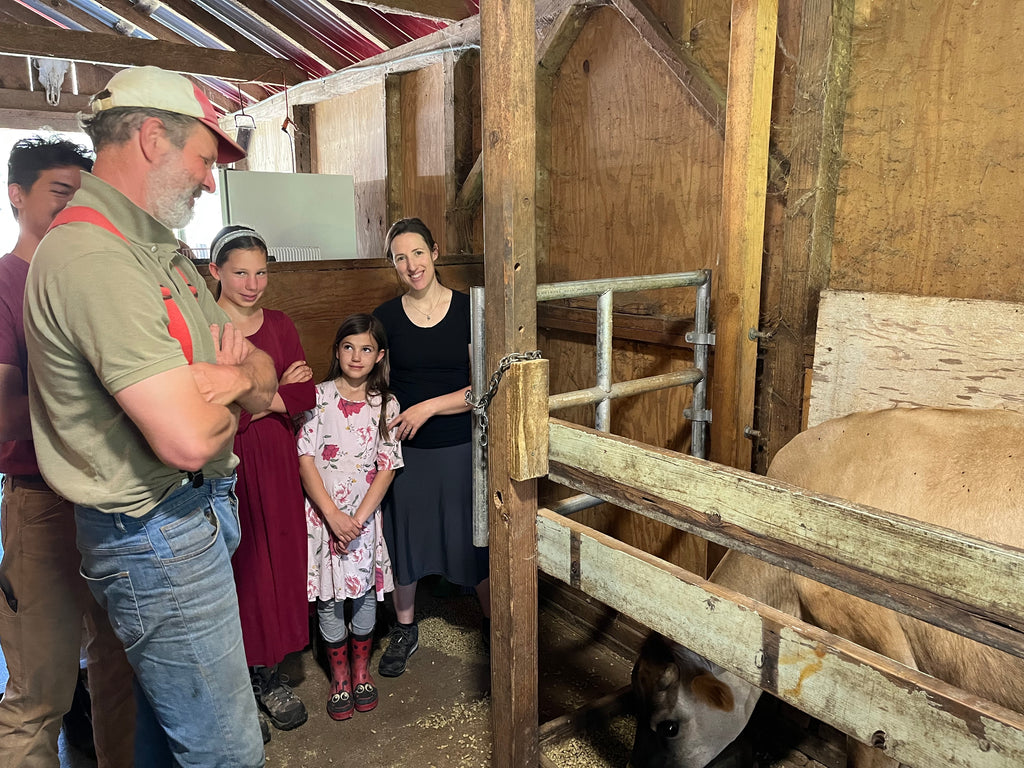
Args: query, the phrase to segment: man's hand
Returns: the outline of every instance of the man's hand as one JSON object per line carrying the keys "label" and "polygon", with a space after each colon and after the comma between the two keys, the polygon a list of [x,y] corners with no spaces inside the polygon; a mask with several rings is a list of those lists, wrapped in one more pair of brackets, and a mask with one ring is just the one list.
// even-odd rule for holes
{"label": "man's hand", "polygon": [[245,361],[255,347],[230,321],[224,325],[222,334],[219,324],[210,324],[210,331],[217,354],[217,364],[224,365],[238,365]]}
{"label": "man's hand", "polygon": [[240,375],[235,366],[199,362],[187,367],[192,374],[200,394],[206,402],[219,405],[227,406],[233,403],[238,392]]}

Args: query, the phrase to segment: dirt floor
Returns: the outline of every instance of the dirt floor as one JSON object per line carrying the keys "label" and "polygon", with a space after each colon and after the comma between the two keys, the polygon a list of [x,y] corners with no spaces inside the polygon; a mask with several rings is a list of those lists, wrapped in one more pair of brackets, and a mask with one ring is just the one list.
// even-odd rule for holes
{"label": "dirt floor", "polygon": [[[437,581],[421,584],[417,608],[420,625],[420,645],[403,676],[394,679],[376,677],[381,697],[377,710],[336,723],[327,716],[328,679],[310,648],[287,659],[282,668],[309,711],[308,723],[290,732],[273,730],[271,742],[266,746],[267,766],[277,768],[370,765],[380,768],[485,768],[491,764],[489,658],[480,633],[480,615],[476,599]],[[540,723],[550,722],[596,700],[613,694],[628,685],[633,659],[592,641],[560,608],[544,608],[540,624]],[[625,768],[636,724],[629,715],[616,715],[581,734],[559,737],[541,745],[545,758],[560,768]],[[774,756],[759,763],[766,768],[840,768],[843,755],[832,747],[822,749],[823,739],[797,717],[787,720],[800,749],[777,748]],[[64,745],[60,768],[95,768],[95,763]],[[779,730],[777,708],[768,714],[773,732]],[[379,628],[384,635],[389,611],[381,611]],[[381,641],[374,650],[373,670],[386,642]],[[824,763],[807,757],[805,753],[817,755]]]}

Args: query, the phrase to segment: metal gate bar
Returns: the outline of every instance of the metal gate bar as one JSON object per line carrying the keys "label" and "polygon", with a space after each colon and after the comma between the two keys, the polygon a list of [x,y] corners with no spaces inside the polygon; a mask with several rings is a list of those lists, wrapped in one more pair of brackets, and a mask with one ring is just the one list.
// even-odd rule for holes
{"label": "metal gate bar", "polygon": [[[706,459],[706,435],[711,413],[707,406],[706,380],[710,347],[716,342],[710,328],[711,270],[705,270],[619,278],[606,278],[537,285],[537,302],[597,295],[596,340],[596,383],[594,387],[548,396],[549,412],[580,405],[595,405],[595,429],[606,432],[611,429],[611,400],[678,386],[693,386],[692,406],[683,412],[691,422],[691,455]],[[612,383],[613,293],[696,286],[697,294],[693,331],[686,334],[685,339],[694,346],[694,366],[687,370]],[[473,417],[473,536],[475,546],[486,546],[488,541],[487,469],[486,452],[479,420]],[[478,402],[487,385],[484,344],[485,332],[484,288],[472,287],[471,292],[473,399]],[[601,499],[584,493],[562,501],[552,508],[562,514],[569,514],[603,503]]]}

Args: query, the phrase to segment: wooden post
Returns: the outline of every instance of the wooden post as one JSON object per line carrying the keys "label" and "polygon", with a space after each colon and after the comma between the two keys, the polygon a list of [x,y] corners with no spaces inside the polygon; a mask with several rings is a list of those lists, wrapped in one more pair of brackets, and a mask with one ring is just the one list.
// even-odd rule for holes
{"label": "wooden post", "polygon": [[294,129],[295,172],[300,173],[313,173],[315,144],[313,140],[313,131],[314,119],[313,115],[314,105],[296,105],[292,108]]}
{"label": "wooden post", "polygon": [[387,219],[386,227],[405,215],[404,183],[403,130],[401,100],[402,74],[389,74],[384,77],[385,89],[387,193]]}
{"label": "wooden post", "polygon": [[724,251],[718,265],[716,297],[716,346],[712,382],[712,406],[714,415],[710,457],[718,462],[749,470],[752,446],[743,431],[753,423],[757,345],[748,333],[758,329],[768,152],[778,6],[778,0],[733,0],[732,9],[723,192]]}
{"label": "wooden post", "polygon": [[[483,200],[488,374],[497,369],[499,360],[510,353],[533,350],[536,346],[535,181],[536,177],[535,98],[535,8],[533,0],[481,0],[481,89],[483,129]],[[537,490],[536,480],[513,481],[507,441],[491,439],[489,451],[489,492],[492,625],[491,650],[493,749],[492,765],[502,768],[534,768],[538,765],[536,520]],[[512,429],[507,385],[501,385],[489,409],[490,435],[506,435]]]}
{"label": "wooden post", "polygon": [[780,9],[780,36],[796,58],[777,77],[775,142],[790,161],[785,196],[770,204],[782,231],[768,246],[767,284],[764,293],[775,334],[763,347],[764,368],[758,394],[760,445],[754,468],[763,473],[778,450],[802,430],[803,404],[808,399],[809,369],[813,357],[819,293],[828,285],[849,71],[854,0],[784,0]]}

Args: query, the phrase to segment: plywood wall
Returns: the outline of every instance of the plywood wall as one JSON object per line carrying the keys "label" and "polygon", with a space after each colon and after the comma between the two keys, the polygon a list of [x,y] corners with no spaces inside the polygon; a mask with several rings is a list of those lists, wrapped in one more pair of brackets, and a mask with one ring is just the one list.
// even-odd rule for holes
{"label": "plywood wall", "polygon": [[377,257],[383,254],[384,238],[388,224],[386,213],[387,203],[387,163],[383,80],[375,84],[349,94],[318,103],[313,110],[313,131],[315,150],[313,161],[313,172],[350,175],[354,177],[358,252],[361,257]]}
{"label": "plywood wall", "polygon": [[938,0],[926,3],[859,2],[854,22],[851,73],[843,142],[843,157],[831,268],[830,288],[940,296],[1024,300],[1024,277],[1019,267],[1024,226],[1020,203],[1024,168],[1024,77],[1024,47],[1020,33],[1024,25],[1024,5],[1014,0]]}
{"label": "plywood wall", "polygon": [[453,201],[453,195],[446,186],[447,162],[450,157],[445,150],[446,144],[451,145],[451,125],[447,117],[450,105],[446,104],[445,67],[443,62],[438,62],[425,68],[404,74],[395,79],[401,124],[401,140],[395,160],[400,170],[400,183],[392,185],[392,208],[394,217],[420,217],[432,231],[441,253],[450,253],[445,233],[447,213]]}
{"label": "plywood wall", "polygon": [[[678,81],[614,8],[596,10],[565,57],[553,87],[551,129],[551,238],[546,262],[538,267],[539,282],[682,271],[715,266],[719,248],[723,142],[721,137],[695,110]],[[613,403],[613,432],[665,447],[687,451],[689,429],[682,412],[691,398],[686,388]],[[629,513],[604,508],[580,514],[586,522],[699,572],[705,568],[703,542]],[[594,385],[593,334],[550,329],[542,336],[542,346],[551,363],[551,392],[558,392]],[[616,341],[614,375],[617,380],[676,370],[692,363],[688,349],[635,342]],[[693,315],[693,289],[616,295],[616,310],[625,314],[661,316],[680,319]],[[570,417],[592,425],[593,409],[581,409]]]}

